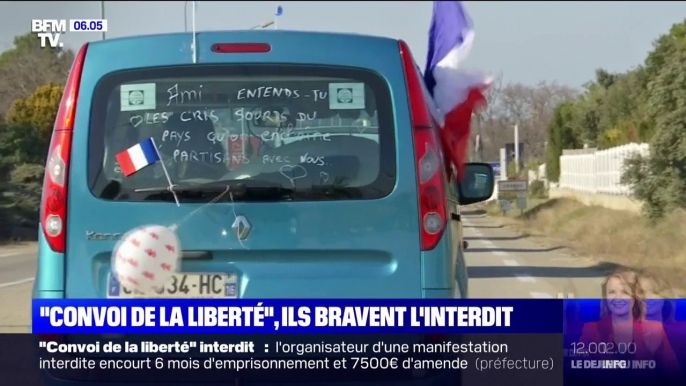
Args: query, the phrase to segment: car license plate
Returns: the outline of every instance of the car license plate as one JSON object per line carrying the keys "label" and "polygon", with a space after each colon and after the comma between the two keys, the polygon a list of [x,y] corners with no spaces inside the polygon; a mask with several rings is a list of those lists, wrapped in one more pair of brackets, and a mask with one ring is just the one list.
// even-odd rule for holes
{"label": "car license plate", "polygon": [[108,280],[108,298],[238,298],[237,285],[237,277],[235,274],[215,273],[189,273],[187,274],[174,274],[170,280],[164,286],[160,291],[150,294],[143,294],[137,291],[133,292],[122,287],[114,275],[110,274]]}

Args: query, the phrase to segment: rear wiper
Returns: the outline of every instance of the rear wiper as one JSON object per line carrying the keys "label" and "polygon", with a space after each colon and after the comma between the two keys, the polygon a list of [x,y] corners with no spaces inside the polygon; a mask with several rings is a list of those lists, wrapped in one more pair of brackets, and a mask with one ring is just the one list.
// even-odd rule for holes
{"label": "rear wiper", "polygon": [[154,193],[175,192],[173,193],[196,192],[222,192],[228,189],[229,190],[231,189],[229,184],[225,184],[220,186],[213,183],[211,185],[207,184],[187,185],[175,185],[163,187],[156,187],[135,189],[135,193],[143,193],[147,192]]}
{"label": "rear wiper", "polygon": [[135,192],[168,193],[175,193],[180,197],[188,198],[195,197],[203,197],[210,193],[218,193],[229,192],[231,197],[241,199],[251,199],[255,198],[274,199],[291,198],[296,190],[289,188],[285,188],[280,184],[263,181],[247,180],[220,180],[201,184],[183,185],[174,185],[171,187],[160,187],[136,189]]}

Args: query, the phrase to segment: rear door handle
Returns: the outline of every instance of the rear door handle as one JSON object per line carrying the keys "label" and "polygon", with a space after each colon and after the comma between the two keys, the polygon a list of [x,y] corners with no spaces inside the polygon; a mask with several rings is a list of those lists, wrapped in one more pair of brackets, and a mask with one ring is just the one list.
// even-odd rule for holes
{"label": "rear door handle", "polygon": [[460,214],[455,213],[451,213],[451,220],[455,221],[460,222],[461,218],[460,219]]}
{"label": "rear door handle", "polygon": [[181,255],[181,259],[186,260],[211,260],[212,258],[212,253],[208,251],[183,251]]}

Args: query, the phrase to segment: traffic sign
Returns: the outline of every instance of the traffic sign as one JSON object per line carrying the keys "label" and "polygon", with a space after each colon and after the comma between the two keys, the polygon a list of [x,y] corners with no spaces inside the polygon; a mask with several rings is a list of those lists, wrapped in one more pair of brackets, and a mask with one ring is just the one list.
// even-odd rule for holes
{"label": "traffic sign", "polygon": [[[527,207],[528,185],[528,180],[502,180],[498,182],[498,199],[502,202],[508,202],[507,208],[509,209],[509,201],[516,201],[517,208],[523,211]],[[505,212],[505,207],[502,208]]]}
{"label": "traffic sign", "polygon": [[528,181],[524,180],[502,180],[498,182],[498,189],[499,193],[502,192],[515,192],[522,191],[526,192],[528,189]]}
{"label": "traffic sign", "polygon": [[[501,174],[501,166],[499,162],[491,162],[490,165],[491,165],[493,169],[494,177],[499,177]],[[497,178],[496,179],[497,181]]]}

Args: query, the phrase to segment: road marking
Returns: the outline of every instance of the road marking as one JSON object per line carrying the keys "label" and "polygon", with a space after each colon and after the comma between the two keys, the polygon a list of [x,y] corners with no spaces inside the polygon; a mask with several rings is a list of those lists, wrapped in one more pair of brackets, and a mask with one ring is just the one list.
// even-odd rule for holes
{"label": "road marking", "polygon": [[29,254],[37,251],[33,250],[27,250],[25,251],[20,251],[16,252],[4,253],[0,254],[0,258],[2,257],[17,256],[15,255]]}
{"label": "road marking", "polygon": [[493,255],[502,256],[506,256],[510,255],[506,252],[501,250],[498,250],[499,248],[496,244],[489,240],[480,240],[483,245],[487,248],[494,250],[489,252],[493,254]]}
{"label": "road marking", "polygon": [[510,259],[504,259],[503,262],[506,266],[518,266],[520,265],[518,261]]}
{"label": "road marking", "polygon": [[535,283],[537,280],[531,276],[527,275],[516,275],[517,279],[522,282]]}
{"label": "road marking", "polygon": [[34,280],[33,276],[32,278],[28,278],[12,282],[2,283],[0,283],[0,288],[3,288],[21,284],[34,281]]}
{"label": "road marking", "polygon": [[553,298],[553,296],[547,293],[541,292],[530,292],[530,294],[533,298],[542,299],[548,299]]}

